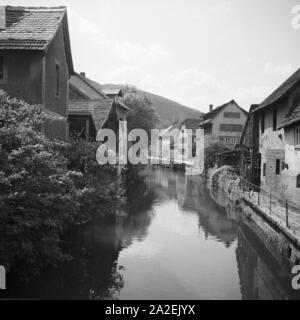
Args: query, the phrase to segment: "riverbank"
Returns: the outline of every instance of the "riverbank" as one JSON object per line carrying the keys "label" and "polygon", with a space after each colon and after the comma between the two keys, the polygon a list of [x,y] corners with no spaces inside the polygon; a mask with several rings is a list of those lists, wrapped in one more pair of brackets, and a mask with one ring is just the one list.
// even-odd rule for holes
{"label": "riverbank", "polygon": [[212,197],[221,205],[226,207],[228,214],[234,212],[236,221],[246,226],[253,231],[256,235],[265,245],[270,253],[277,262],[279,266],[283,268],[287,271],[290,271],[294,265],[298,265],[300,260],[300,234],[299,229],[288,227],[284,224],[284,220],[278,215],[272,214],[262,205],[257,205],[254,200],[256,196],[254,192],[245,193],[243,189],[240,185],[240,179],[229,165],[219,168],[213,168],[209,170],[207,183]]}

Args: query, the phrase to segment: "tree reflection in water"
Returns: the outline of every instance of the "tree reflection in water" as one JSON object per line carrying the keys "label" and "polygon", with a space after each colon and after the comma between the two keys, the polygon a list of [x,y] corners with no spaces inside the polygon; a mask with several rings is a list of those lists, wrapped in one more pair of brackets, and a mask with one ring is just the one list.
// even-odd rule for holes
{"label": "tree reflection in water", "polygon": [[[236,208],[228,206],[221,191],[219,195],[216,189],[213,195],[207,190],[205,182],[200,177],[186,176],[181,172],[177,172],[167,169],[158,168],[146,170],[131,179],[127,189],[127,203],[128,211],[126,216],[110,217],[73,230],[66,238],[65,249],[74,259],[59,266],[54,270],[43,270],[37,279],[26,285],[21,283],[10,272],[8,282],[8,289],[5,293],[5,297],[23,298],[92,299],[117,299],[121,296],[126,298],[126,289],[130,297],[142,298],[135,292],[145,293],[140,282],[145,280],[145,284],[151,286],[152,293],[157,291],[157,285],[165,289],[169,296],[184,298],[192,291],[194,298],[216,296],[215,289],[220,287],[221,282],[230,287],[226,292],[235,298],[250,299],[282,299],[297,298],[290,288],[290,279],[287,272],[274,257],[274,253],[256,236],[257,232],[241,218],[241,212]],[[133,249],[147,248],[147,240],[150,247],[154,240],[161,245],[162,251],[150,256],[151,260],[142,260],[144,256]],[[215,261],[224,261],[231,261],[224,277],[218,274],[218,266],[214,267]],[[208,259],[195,255],[189,255],[191,249],[208,255]],[[149,279],[144,274],[140,266],[151,272]],[[177,234],[173,229],[179,226],[182,233]],[[136,281],[137,273],[141,271],[140,278]],[[183,263],[188,257],[190,265]],[[167,229],[160,223],[167,222]],[[163,206],[171,203],[170,209]],[[130,269],[126,271],[122,263]],[[209,280],[205,272],[212,276]],[[214,248],[220,257],[215,256]],[[227,205],[218,206],[220,202]],[[204,237],[199,235],[204,231]],[[229,277],[230,281],[225,280]]]}

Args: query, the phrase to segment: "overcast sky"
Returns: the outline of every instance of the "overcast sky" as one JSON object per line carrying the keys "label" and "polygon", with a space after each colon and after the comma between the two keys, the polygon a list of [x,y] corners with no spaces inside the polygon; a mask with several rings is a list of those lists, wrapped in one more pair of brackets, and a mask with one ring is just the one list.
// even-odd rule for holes
{"label": "overcast sky", "polygon": [[259,103],[292,73],[300,67],[300,30],[293,29],[291,23],[293,17],[292,9],[295,5],[300,4],[300,0],[146,0],[63,0],[7,0],[8,5],[30,5],[37,6],[64,5],[68,6],[68,14],[73,58],[76,71],[83,71],[91,78],[102,83],[130,83],[141,89],[161,95],[202,111],[207,111],[209,104],[219,105],[234,98],[245,110],[253,103]]}

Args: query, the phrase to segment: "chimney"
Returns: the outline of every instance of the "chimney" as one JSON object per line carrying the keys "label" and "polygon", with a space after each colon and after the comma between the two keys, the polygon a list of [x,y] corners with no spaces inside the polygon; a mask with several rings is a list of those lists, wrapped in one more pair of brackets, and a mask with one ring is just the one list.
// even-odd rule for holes
{"label": "chimney", "polygon": [[212,112],[213,110],[213,104],[210,104],[209,107],[209,112]]}
{"label": "chimney", "polygon": [[6,28],[6,7],[4,6],[0,6],[0,30],[5,30]]}
{"label": "chimney", "polygon": [[86,77],[86,73],[84,72],[80,72],[80,74],[82,77]]}

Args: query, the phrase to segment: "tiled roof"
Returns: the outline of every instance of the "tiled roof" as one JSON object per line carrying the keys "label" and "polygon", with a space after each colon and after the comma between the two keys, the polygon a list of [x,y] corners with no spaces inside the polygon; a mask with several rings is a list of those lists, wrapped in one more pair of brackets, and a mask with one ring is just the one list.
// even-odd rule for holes
{"label": "tiled roof", "polygon": [[300,69],[299,69],[290,77],[278,88],[269,96],[256,108],[254,112],[255,112],[272,104],[278,100],[286,95],[289,91],[289,90],[293,88],[295,84],[300,82]]}
{"label": "tiled roof", "polygon": [[122,107],[122,108],[127,110],[128,111],[131,109],[125,105],[121,98],[117,97],[115,97],[114,100],[116,104],[120,107]]}
{"label": "tiled roof", "polygon": [[101,90],[105,93],[103,94],[110,95],[119,95],[121,91],[121,89],[119,88],[115,88],[117,89],[103,89]]}
{"label": "tiled roof", "polygon": [[6,6],[6,27],[4,30],[0,30],[0,49],[17,50],[45,50],[53,38],[66,12],[66,7],[60,7],[45,8],[41,7],[16,7]]}
{"label": "tiled roof", "polygon": [[91,80],[76,73],[70,78],[70,86],[71,86],[84,96],[84,98],[91,99],[105,99],[103,98],[109,99],[100,89],[100,87],[99,83],[97,87],[97,83]]}
{"label": "tiled roof", "polygon": [[280,125],[279,123],[278,129],[294,124],[297,122],[300,122],[300,105],[299,105],[288,114],[284,119]]}
{"label": "tiled roof", "polygon": [[105,122],[109,114],[113,102],[112,100],[104,99],[101,100],[99,99],[95,100],[75,101],[71,101],[69,105],[69,113],[72,114],[84,114],[88,113],[91,114],[97,131],[101,129]]}
{"label": "tiled roof", "polygon": [[70,82],[70,88],[75,89],[78,94],[82,96],[83,100],[74,100],[70,99],[69,109],[69,113],[78,114],[84,114],[89,113],[92,117],[97,131],[102,128],[103,125],[108,116],[112,106],[114,103],[127,111],[130,109],[123,103],[121,99],[116,97],[112,99],[106,96],[101,90],[101,85],[98,83],[81,75],[76,73],[71,77]]}
{"label": "tiled roof", "polygon": [[236,100],[232,100],[228,102],[218,107],[217,107],[210,112],[206,113],[202,116],[202,120],[201,124],[203,125],[209,123],[211,122],[205,120],[211,120],[221,111],[229,104],[233,103],[245,113],[248,114],[247,111],[246,111],[238,105],[235,101]]}
{"label": "tiled roof", "polygon": [[184,126],[188,129],[196,129],[198,128],[201,121],[200,117],[199,119],[191,118],[192,119],[187,119],[182,122],[181,125],[186,125]]}

